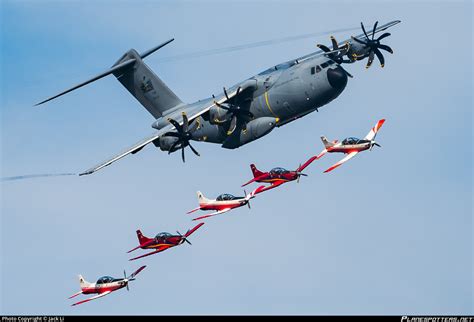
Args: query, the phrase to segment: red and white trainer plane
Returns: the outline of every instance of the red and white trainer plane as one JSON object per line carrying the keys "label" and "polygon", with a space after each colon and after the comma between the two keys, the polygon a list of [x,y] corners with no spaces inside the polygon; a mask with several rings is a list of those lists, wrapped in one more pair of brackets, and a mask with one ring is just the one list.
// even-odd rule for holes
{"label": "red and white trainer plane", "polygon": [[324,144],[325,148],[317,157],[317,160],[328,152],[330,153],[335,152],[339,152],[347,154],[344,158],[326,170],[325,169],[324,173],[329,172],[333,170],[352,158],[360,152],[366,150],[372,150],[374,145],[381,147],[375,140],[378,131],[384,123],[386,119],[380,119],[377,123],[363,139],[351,137],[345,139],[341,142],[336,141],[330,142],[324,136],[320,137]]}
{"label": "red and white trainer plane", "polygon": [[192,220],[198,220],[221,214],[229,211],[235,208],[241,207],[246,205],[251,208],[249,203],[250,199],[254,198],[256,194],[259,190],[264,188],[264,186],[260,186],[248,194],[244,190],[245,196],[243,197],[237,197],[227,193],[219,195],[216,199],[209,199],[204,196],[200,191],[197,192],[199,207],[196,208],[188,212],[188,214],[192,213],[198,210],[215,210],[216,212],[210,214],[195,218]]}
{"label": "red and white trainer plane", "polygon": [[107,295],[114,291],[125,287],[129,290],[128,282],[135,280],[135,276],[143,270],[147,266],[142,266],[128,277],[127,278],[125,270],[124,273],[124,278],[115,278],[108,276],[104,276],[98,279],[96,283],[92,283],[88,282],[84,279],[82,275],[78,275],[81,291],[74,294],[69,299],[73,298],[81,294],[99,294],[92,297],[78,302],[71,305],[73,306],[78,305],[89,301],[94,300]]}

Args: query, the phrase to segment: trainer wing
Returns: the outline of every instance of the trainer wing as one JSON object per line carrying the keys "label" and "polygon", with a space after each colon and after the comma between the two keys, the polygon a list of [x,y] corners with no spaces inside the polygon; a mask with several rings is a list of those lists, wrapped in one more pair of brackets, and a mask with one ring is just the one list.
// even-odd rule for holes
{"label": "trainer wing", "polygon": [[369,132],[364,139],[372,141],[373,140],[374,140],[377,134],[377,133],[384,123],[385,121],[385,119],[382,119],[377,122],[377,123]]}
{"label": "trainer wing", "polygon": [[145,257],[161,252],[170,248],[171,247],[173,247],[170,245],[165,245],[158,247],[156,250],[140,256],[129,259],[129,261],[137,260],[138,259]]}
{"label": "trainer wing", "polygon": [[75,306],[89,301],[94,300],[107,295],[111,293],[111,291],[106,291],[90,298],[80,301],[76,303],[72,304],[72,306]]}
{"label": "trainer wing", "polygon": [[358,151],[353,151],[355,152],[350,152],[348,155],[338,162],[323,172],[325,173],[329,172],[333,170],[338,167],[352,158],[357,154],[358,154]]}
{"label": "trainer wing", "polygon": [[214,213],[212,213],[208,215],[201,216],[193,219],[193,221],[202,219],[218,215],[224,213],[225,213],[231,210],[233,208],[228,208],[221,210]]}

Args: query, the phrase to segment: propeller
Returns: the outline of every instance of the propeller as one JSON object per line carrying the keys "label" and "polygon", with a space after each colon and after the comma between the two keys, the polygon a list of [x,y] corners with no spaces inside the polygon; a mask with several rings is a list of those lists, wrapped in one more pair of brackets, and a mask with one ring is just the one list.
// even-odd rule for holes
{"label": "propeller", "polygon": [[135,280],[134,279],[130,279],[130,280],[127,278],[126,272],[124,269],[124,282],[126,286],[127,291],[129,291],[129,287],[128,282],[131,280]]}
{"label": "propeller", "polygon": [[349,50],[350,46],[349,42],[346,42],[343,47],[339,47],[337,42],[333,36],[330,37],[332,43],[333,49],[334,50],[330,50],[327,46],[321,44],[317,44],[317,48],[318,47],[325,52],[328,53],[327,56],[339,64],[344,63],[351,63],[352,61],[348,59],[344,59],[344,57],[347,53]]}
{"label": "propeller", "polygon": [[244,190],[245,200],[247,201],[247,205],[249,209],[251,209],[250,202],[250,198],[251,200],[252,196],[251,194],[247,195],[245,188]]}
{"label": "propeller", "polygon": [[[231,135],[237,127],[238,120],[244,121],[243,122],[242,128],[245,132],[246,128],[246,124],[249,120],[253,118],[253,114],[250,111],[243,109],[238,105],[231,102],[226,89],[224,86],[223,90],[227,100],[225,103],[219,103],[215,100],[214,102],[217,106],[227,111],[228,114],[230,114],[230,125],[228,130],[227,135]],[[233,98],[237,97],[240,93],[241,87],[239,86],[234,97]],[[228,121],[229,119],[224,120]]]}
{"label": "propeller", "polygon": [[184,236],[178,231],[176,231],[177,233],[181,238],[180,244],[185,243],[183,242],[187,242],[190,246],[191,245],[193,244]]}
{"label": "propeller", "polygon": [[[303,173],[299,171],[296,171],[297,179],[297,183],[299,183],[301,175],[302,176],[308,176],[308,175]],[[299,170],[301,167],[301,163],[298,168]]]}
{"label": "propeller", "polygon": [[190,143],[190,141],[192,138],[192,132],[196,131],[197,123],[193,122],[193,126],[191,129],[189,126],[189,122],[186,114],[183,111],[182,115],[183,119],[183,123],[182,127],[176,120],[170,118],[168,121],[176,128],[177,132],[167,132],[162,136],[174,137],[178,139],[171,147],[168,152],[169,155],[179,144],[182,152],[182,159],[185,163],[185,158],[184,147],[189,146],[195,155],[200,156],[200,155],[194,148]]}
{"label": "propeller", "polygon": [[[331,36],[330,38],[332,43],[333,49],[334,50],[330,50],[327,46],[321,44],[317,44],[317,47],[324,51],[327,55],[327,56],[338,64],[347,63],[352,63],[352,61],[348,59],[344,59],[344,57],[348,52],[350,48],[350,43],[348,42],[345,43],[344,46],[340,47],[335,39],[335,37]],[[354,77],[341,66],[340,66],[344,71],[347,75],[348,77],[352,78]]]}
{"label": "propeller", "polygon": [[370,150],[368,151],[372,151],[374,145],[380,147],[382,146],[376,142],[373,140],[372,140],[370,144]]}
{"label": "propeller", "polygon": [[381,67],[384,67],[385,60],[382,54],[379,49],[381,49],[393,54],[393,50],[389,46],[381,44],[380,41],[385,38],[391,35],[390,33],[385,33],[380,36],[376,39],[374,39],[375,33],[378,23],[378,21],[374,23],[372,34],[372,38],[369,38],[362,22],[361,21],[361,26],[364,34],[366,38],[365,41],[352,37],[353,40],[368,47],[369,48],[368,59],[367,63],[366,68],[370,67],[374,59],[374,54],[378,59],[380,61]]}

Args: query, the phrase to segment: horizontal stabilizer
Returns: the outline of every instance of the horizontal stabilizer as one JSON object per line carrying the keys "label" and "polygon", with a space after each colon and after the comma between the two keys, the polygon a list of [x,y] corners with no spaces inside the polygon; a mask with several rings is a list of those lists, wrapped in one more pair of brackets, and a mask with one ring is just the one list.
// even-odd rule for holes
{"label": "horizontal stabilizer", "polygon": [[74,90],[84,86],[90,83],[100,79],[115,72],[119,71],[135,63],[137,61],[134,59],[130,59],[128,60],[123,62],[104,72],[86,81],[72,87],[58,94],[38,103],[34,105],[37,106],[52,100],[63,95],[68,93]]}

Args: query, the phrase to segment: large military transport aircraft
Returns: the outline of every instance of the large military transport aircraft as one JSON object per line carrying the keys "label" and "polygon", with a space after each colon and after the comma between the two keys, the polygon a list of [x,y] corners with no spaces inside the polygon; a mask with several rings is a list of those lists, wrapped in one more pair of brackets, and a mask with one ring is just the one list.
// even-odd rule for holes
{"label": "large military transport aircraft", "polygon": [[155,119],[152,125],[156,132],[115,156],[79,174],[82,175],[91,174],[129,154],[135,154],[150,143],[169,153],[181,150],[182,158],[185,162],[184,149],[188,146],[199,157],[197,150],[191,145],[190,141],[202,141],[220,144],[223,148],[234,149],[267,135],[275,128],[286,124],[310,113],[327,104],[340,95],[345,88],[350,75],[341,65],[356,62],[368,57],[366,67],[370,67],[376,55],[383,68],[385,60],[380,50],[394,53],[390,47],[379,42],[391,34],[385,33],[375,39],[376,34],[398,24],[398,20],[379,26],[377,21],[368,33],[361,22],[363,33],[339,43],[331,36],[332,49],[320,44],[319,50],[277,65],[224,90],[219,95],[206,98],[190,104],[184,103],[165,84],[142,60],[175,39],[169,40],[147,51],[140,53],[133,49],[125,53],[110,69],[41,102],[35,105],[42,104],[111,74],[140,102]]}

